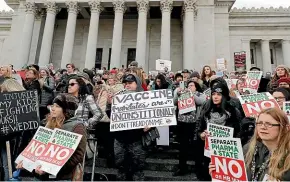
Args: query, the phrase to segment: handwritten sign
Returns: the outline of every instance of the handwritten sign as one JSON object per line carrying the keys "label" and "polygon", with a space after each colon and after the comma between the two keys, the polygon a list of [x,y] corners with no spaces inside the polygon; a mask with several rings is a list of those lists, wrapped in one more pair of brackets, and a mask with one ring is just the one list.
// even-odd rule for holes
{"label": "handwritten sign", "polygon": [[207,130],[209,134],[209,136],[208,138],[207,136],[205,140],[204,156],[209,157],[210,157],[209,143],[208,139],[210,138],[209,137],[227,137],[233,138],[234,128],[224,126],[210,123],[207,124]]}
{"label": "handwritten sign", "polygon": [[243,108],[243,110],[245,114],[246,117],[257,117],[262,110],[269,108],[273,108],[275,107],[280,108],[278,104],[274,98],[270,93],[266,92],[262,93],[252,94],[246,95],[242,95],[238,96],[239,99]]}
{"label": "handwritten sign", "polygon": [[210,137],[209,139],[209,143],[211,155],[211,161],[214,166],[215,164],[216,170],[212,172],[212,181],[248,181],[247,179],[246,170],[242,148],[241,142],[240,139],[234,138],[226,138]]}
{"label": "handwritten sign", "polygon": [[33,90],[29,90],[25,91],[4,93],[0,93],[0,134],[5,135],[22,131],[29,130],[37,129],[39,126],[39,109],[37,91]]}
{"label": "handwritten sign", "polygon": [[176,125],[175,109],[173,102],[173,94],[172,90],[158,90],[142,92],[137,92],[119,95],[117,95],[114,97],[111,109],[111,116],[110,131],[115,131],[128,130],[149,127],[163,126]]}
{"label": "handwritten sign", "polygon": [[35,162],[36,162],[38,158],[44,151],[46,147],[47,142],[48,143],[52,136],[54,132],[53,130],[43,127],[39,127],[37,131],[32,139],[28,145],[17,158],[15,162],[18,164],[21,160],[23,163],[23,168],[31,172],[37,167]]}
{"label": "handwritten sign", "polygon": [[194,96],[190,93],[192,92],[188,92],[181,94],[178,98],[178,104],[179,114],[183,114],[197,110],[196,109],[196,104],[195,106]]}
{"label": "handwritten sign", "polygon": [[72,132],[71,132],[59,129],[54,129],[54,132],[44,151],[38,159],[36,163],[37,163],[37,166],[41,164],[41,170],[53,175],[56,176],[60,170],[68,160],[73,154],[79,144],[82,137],[83,136]]}
{"label": "handwritten sign", "polygon": [[168,60],[163,60],[160,59],[156,60],[156,70],[161,71],[165,71],[167,67],[168,71],[171,71],[171,66],[172,62]]}

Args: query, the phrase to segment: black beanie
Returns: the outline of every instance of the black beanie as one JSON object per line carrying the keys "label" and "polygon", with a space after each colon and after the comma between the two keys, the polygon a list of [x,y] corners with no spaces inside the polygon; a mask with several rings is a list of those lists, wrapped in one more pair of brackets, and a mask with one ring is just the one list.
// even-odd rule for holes
{"label": "black beanie", "polygon": [[229,90],[227,84],[225,87],[225,85],[221,83],[218,83],[214,85],[211,89],[211,94],[215,93],[216,92],[222,94],[222,95],[228,102],[230,99]]}
{"label": "black beanie", "polygon": [[69,117],[65,119],[68,119],[75,116],[75,111],[78,107],[78,99],[70,94],[61,93],[63,94],[58,94],[53,101],[53,103],[55,103],[59,105],[62,108],[65,115]]}

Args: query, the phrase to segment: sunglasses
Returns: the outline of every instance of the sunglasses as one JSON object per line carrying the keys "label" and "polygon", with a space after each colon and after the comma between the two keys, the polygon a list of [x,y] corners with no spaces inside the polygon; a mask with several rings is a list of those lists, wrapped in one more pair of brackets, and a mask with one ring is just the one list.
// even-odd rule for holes
{"label": "sunglasses", "polygon": [[67,84],[72,87],[77,84],[79,83],[69,83],[71,84]]}

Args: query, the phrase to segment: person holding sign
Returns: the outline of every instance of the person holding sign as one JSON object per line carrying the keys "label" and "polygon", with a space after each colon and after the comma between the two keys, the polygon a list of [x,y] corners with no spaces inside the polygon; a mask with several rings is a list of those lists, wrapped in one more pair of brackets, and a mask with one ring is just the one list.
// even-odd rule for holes
{"label": "person holding sign", "polygon": [[[188,158],[188,145],[190,144],[190,140],[193,139],[196,141],[196,134],[195,130],[196,126],[196,120],[199,115],[201,110],[201,106],[206,102],[206,97],[202,92],[201,86],[196,82],[190,80],[187,84],[187,89],[183,90],[181,87],[177,88],[174,92],[174,105],[178,105],[179,111],[177,111],[178,113],[178,136],[180,145],[179,146],[179,164],[178,168],[173,174],[173,176],[179,176],[187,174],[187,163],[186,165]],[[184,100],[177,99],[183,96],[182,95],[187,93],[191,93],[190,94],[194,99],[191,98]],[[186,113],[182,113],[180,112],[182,108],[186,108],[187,112]],[[191,102],[194,102],[191,110],[188,110],[189,106]]]}
{"label": "person holding sign", "polygon": [[[202,141],[204,141],[208,135],[207,128],[207,123],[211,123],[225,126],[234,128],[234,137],[239,137],[241,129],[240,123],[241,121],[241,116],[240,111],[229,103],[230,99],[228,86],[226,84],[218,83],[211,88],[211,97],[201,109],[201,113],[197,121],[197,129],[198,135]],[[210,161],[209,158],[203,157],[204,151],[203,152],[205,143],[203,142],[199,148],[202,151],[199,151],[196,163],[198,171],[199,178],[202,178],[204,180],[210,181],[210,177],[207,172],[208,165]]]}
{"label": "person holding sign", "polygon": [[[78,106],[78,100],[73,96],[69,94],[59,94],[53,101],[53,106],[52,104],[51,112],[48,116],[46,120],[46,127],[50,129],[54,129],[56,128],[64,130],[82,135],[82,138],[79,144],[73,154],[63,166],[56,176],[53,175],[54,180],[64,180],[71,181],[76,173],[73,172],[77,171],[76,167],[83,163],[83,160],[86,149],[86,129],[82,121],[78,118],[74,117],[74,113]],[[41,169],[45,166],[37,166],[33,173],[37,178],[43,181],[46,181],[53,176],[51,176],[50,176]],[[22,169],[22,161],[16,165],[18,169]],[[69,144],[69,142],[66,143]]]}
{"label": "person holding sign", "polygon": [[[290,122],[284,112],[277,108],[269,108],[262,111],[257,119],[256,123],[256,127],[254,135],[251,140],[248,144],[244,146],[244,151],[246,168],[247,172],[247,177],[249,181],[290,181],[290,153],[289,155],[290,147],[289,143],[290,139],[290,133],[288,127]],[[215,169],[215,165],[209,165],[209,173],[211,174]]]}

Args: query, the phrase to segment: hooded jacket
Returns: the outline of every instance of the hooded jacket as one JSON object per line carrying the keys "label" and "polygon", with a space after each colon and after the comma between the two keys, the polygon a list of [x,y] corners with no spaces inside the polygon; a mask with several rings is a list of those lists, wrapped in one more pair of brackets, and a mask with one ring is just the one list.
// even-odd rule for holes
{"label": "hooded jacket", "polygon": [[[133,130],[116,131],[114,133],[115,139],[121,142],[126,143],[133,143],[142,140],[142,135],[143,137],[144,133],[143,129],[131,129]],[[123,94],[135,92],[140,92],[144,91],[142,87],[142,85],[141,81],[137,76],[133,75],[135,77],[136,81],[137,87],[136,91],[129,91],[127,90],[123,92]],[[111,109],[111,108],[112,107],[108,108]]]}

